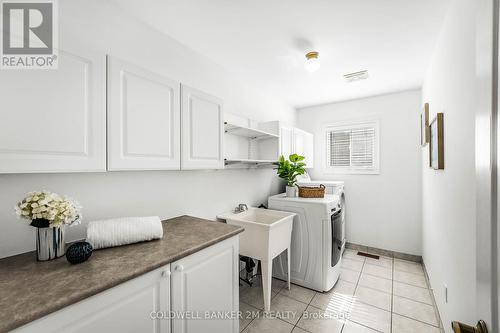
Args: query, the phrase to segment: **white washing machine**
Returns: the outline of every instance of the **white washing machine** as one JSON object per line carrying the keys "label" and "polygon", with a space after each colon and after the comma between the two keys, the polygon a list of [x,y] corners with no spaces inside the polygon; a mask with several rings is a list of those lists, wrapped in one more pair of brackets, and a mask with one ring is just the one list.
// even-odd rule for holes
{"label": "white washing machine", "polygon": [[325,187],[325,194],[338,195],[341,199],[341,205],[342,233],[343,237],[342,242],[343,245],[342,250],[342,255],[344,251],[346,239],[345,238],[346,211],[345,200],[344,185],[344,181],[339,181],[317,180],[312,180],[307,172],[303,175],[299,175],[297,178],[297,186],[320,186],[322,183]]}
{"label": "white washing machine", "polygon": [[[322,292],[330,290],[336,283],[340,274],[341,256],[345,244],[344,229],[342,217],[341,196],[335,195],[327,195],[323,198],[287,198],[285,193],[269,197],[268,204],[270,209],[292,212],[296,213],[293,224],[291,247],[291,281],[296,284]],[[287,274],[286,252],[275,259],[273,263],[273,275],[278,278],[286,280]]]}

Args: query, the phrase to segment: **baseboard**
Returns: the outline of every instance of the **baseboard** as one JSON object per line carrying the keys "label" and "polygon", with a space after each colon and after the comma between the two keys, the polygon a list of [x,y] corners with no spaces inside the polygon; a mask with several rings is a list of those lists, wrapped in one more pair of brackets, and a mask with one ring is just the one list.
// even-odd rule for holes
{"label": "baseboard", "polygon": [[422,256],[409,254],[404,253],[395,251],[387,250],[368,246],[347,242],[346,244],[346,248],[358,251],[366,252],[375,254],[388,257],[399,259],[422,263]]}

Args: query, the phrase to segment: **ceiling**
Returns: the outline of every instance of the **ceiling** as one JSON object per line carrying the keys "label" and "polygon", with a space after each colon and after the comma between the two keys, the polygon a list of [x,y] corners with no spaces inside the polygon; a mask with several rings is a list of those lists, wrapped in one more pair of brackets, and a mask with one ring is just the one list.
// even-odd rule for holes
{"label": "ceiling", "polygon": [[[272,91],[294,107],[298,107],[363,97],[420,87],[444,18],[449,0],[289,0],[255,0],[251,1],[231,0],[120,0],[115,2],[137,18],[240,75],[248,75],[271,87]],[[309,73],[304,70],[305,53],[311,50],[318,51],[322,67],[315,73]],[[367,80],[348,83],[343,79],[343,74],[366,69],[370,73]]]}

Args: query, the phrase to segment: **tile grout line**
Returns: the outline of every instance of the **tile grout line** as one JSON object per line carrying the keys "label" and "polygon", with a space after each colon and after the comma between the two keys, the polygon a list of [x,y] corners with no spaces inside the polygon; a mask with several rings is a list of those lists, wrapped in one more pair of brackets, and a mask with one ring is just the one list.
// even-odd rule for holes
{"label": "tile grout line", "polygon": [[394,256],[392,259],[392,272],[391,291],[391,302],[390,306],[391,308],[391,312],[390,329],[391,333],[393,332],[393,311],[394,309],[393,305],[394,301],[394,275],[395,267]]}
{"label": "tile grout line", "polygon": [[[259,312],[263,312],[265,311],[253,305],[241,300],[241,297],[239,297],[239,302],[242,303],[246,304],[246,305],[251,307],[255,309]],[[247,329],[253,321],[255,321],[256,318],[252,318],[248,324],[242,329],[240,328],[239,332],[243,333],[243,331]],[[276,292],[276,296],[275,294],[274,297],[278,296],[279,293],[280,295],[281,290],[285,288],[283,287],[282,287]],[[272,293],[272,279],[271,281],[271,295]],[[271,296],[271,300],[273,298],[272,294]],[[249,288],[251,288],[250,286]],[[240,294],[239,296],[241,296]],[[285,296],[284,294],[283,296]],[[241,271],[240,272],[241,274]]]}
{"label": "tile grout line", "polygon": [[[431,290],[431,288],[424,287],[397,280],[394,280],[393,276],[391,279],[390,279],[376,275],[360,271],[359,271],[349,268],[342,267],[342,269],[345,269],[352,272],[361,273],[386,280],[393,281],[411,286],[429,290]],[[418,274],[409,272],[402,271],[400,272],[411,274],[415,276],[420,276],[425,278],[425,275]],[[388,269],[392,269],[390,268],[381,266],[373,265],[372,266],[382,267]],[[395,268],[392,268],[393,272],[392,271],[392,275],[394,275]],[[368,265],[372,265],[370,264],[368,263]],[[346,281],[349,282],[351,281]],[[353,283],[355,282],[350,282]]]}
{"label": "tile grout line", "polygon": [[403,298],[403,299],[411,301],[425,305],[427,305],[433,307],[433,304],[430,304],[420,301],[414,299],[399,295],[394,294],[395,297]]}
{"label": "tile grout line", "polygon": [[408,286],[410,286],[424,289],[428,290],[432,290],[431,289],[423,287],[408,283],[396,280],[393,280],[396,282],[407,285]]}
{"label": "tile grout line", "polygon": [[408,319],[424,324],[428,326],[430,326],[434,328],[440,328],[439,323],[437,326],[433,324],[417,319],[410,317],[409,316],[397,313],[393,313],[401,317]]}
{"label": "tile grout line", "polygon": [[[310,306],[315,307],[311,305],[311,303],[314,298],[317,294],[319,292],[315,291],[315,293],[307,305],[306,310],[306,312],[309,307]],[[300,320],[303,316],[303,312],[300,317],[292,330],[293,333],[293,331],[297,325],[300,321]],[[299,328],[305,331],[308,331],[300,327]]]}
{"label": "tile grout line", "polygon": [[375,332],[380,333],[385,333],[381,331],[379,331],[379,330],[372,327],[367,326],[364,324],[360,323],[356,321],[350,321],[358,325],[368,329]]}
{"label": "tile grout line", "polygon": [[[396,296],[402,298],[419,303],[430,306],[433,306],[426,303],[421,302],[416,300],[405,297],[404,296],[394,295],[394,282],[396,282],[410,286],[427,290],[430,292],[430,289],[413,285],[406,283],[398,281],[393,281],[393,293],[392,298],[393,300],[392,305],[393,307],[394,297]],[[401,314],[394,312],[394,309],[391,310],[391,331],[392,329],[393,314],[397,314],[399,316],[412,320],[416,321],[429,326],[436,327],[440,328],[439,327],[424,321]],[[405,272],[415,275],[418,275],[410,272]],[[394,275],[395,268],[394,266],[393,273]]]}
{"label": "tile grout line", "polygon": [[[391,282],[391,311],[390,309],[391,317],[391,332],[393,332],[393,315],[396,314],[393,307],[395,294],[394,293],[394,282],[396,282],[410,286],[430,291],[430,289],[418,286],[412,285],[407,283],[394,280],[394,276],[396,268],[395,265],[395,260],[396,259],[392,258],[392,266],[391,273],[392,277]],[[412,320],[419,322],[426,325],[439,328],[439,326],[413,318],[404,315],[398,314],[398,315],[406,318]],[[402,298],[429,306],[433,306],[426,303],[422,302],[402,296],[397,296]],[[415,273],[411,272],[401,271],[407,273],[414,275],[422,275]],[[367,273],[365,274],[373,276],[380,278],[385,279],[385,278]],[[365,287],[373,290],[377,290],[369,287]],[[388,294],[383,291],[378,290],[376,291],[382,292]],[[356,287],[356,292],[358,289],[358,284]],[[362,303],[367,304],[361,301],[359,301]],[[378,267],[384,267],[383,265]],[[376,306],[375,307],[384,310]],[[359,285],[359,279],[358,282]],[[363,267],[364,269],[364,264]],[[379,265],[374,265],[377,266]]]}
{"label": "tile grout line", "polygon": [[[392,257],[391,259],[392,263],[391,272],[391,311],[390,309],[391,317],[391,332],[393,332],[393,323],[394,313],[400,316],[423,324],[432,327],[441,328],[441,325],[436,326],[436,325],[403,315],[394,312],[394,299],[396,295],[394,293],[394,286],[395,282],[406,285],[411,287],[418,288],[431,292],[432,290],[429,286],[422,263],[415,263],[415,266],[419,266],[423,268],[424,274],[421,274],[413,272],[409,272],[405,270],[398,270],[405,273],[415,276],[423,276],[426,281],[426,287],[419,286],[412,284],[400,281],[394,280],[395,273],[396,269],[396,258]],[[366,264],[371,264],[365,259],[357,281],[355,287],[355,293],[361,285],[359,284],[362,273],[363,275],[363,270]],[[435,307],[435,305],[431,305],[423,302],[402,296],[397,296],[399,297],[422,304]],[[364,274],[383,279],[390,280],[383,277],[367,273]],[[362,286],[370,289],[385,293],[387,294],[387,292],[379,290],[365,286]],[[375,266],[388,268],[382,265],[371,265]],[[351,271],[355,271],[354,269],[344,268]],[[362,303],[366,304],[366,303],[359,301]],[[380,308],[378,309],[385,310]],[[343,331],[345,324],[342,330]],[[377,308],[379,307],[373,306]],[[363,326],[365,325],[359,324]]]}
{"label": "tile grout line", "polygon": [[[363,269],[366,263],[366,258],[364,258],[363,262],[362,269],[358,278],[358,280],[355,287],[354,294],[354,298],[357,290],[358,290],[358,286],[362,287],[366,287],[362,285],[359,285],[359,282],[363,273]],[[374,331],[379,332],[381,331],[365,325],[356,321],[352,320],[351,321],[359,325],[367,328]],[[376,308],[384,311],[388,311],[387,310],[368,304],[358,300],[360,302],[366,305],[375,307]],[[345,323],[344,322],[341,333],[342,333],[345,327]],[[376,289],[369,288],[369,289],[376,290]]]}
{"label": "tile grout line", "polygon": [[378,289],[368,286],[364,285],[360,285],[360,287],[361,287],[372,290],[372,291],[376,291],[389,295],[392,293],[390,292],[389,292],[382,290]]}
{"label": "tile grout line", "polygon": [[[394,299],[396,295],[394,295],[394,283],[397,282],[409,286],[426,290],[431,290],[428,288],[414,285],[399,281],[395,281],[394,277],[396,269],[395,264],[395,258],[391,258],[392,267],[388,267],[367,262],[366,258],[357,261],[362,263],[360,272],[354,269],[343,267],[342,268],[359,274],[355,283],[350,282],[355,285],[354,294],[358,291],[360,287],[366,288],[386,294],[390,294],[384,291],[365,286],[360,284],[361,276],[366,265],[376,266],[382,268],[391,269],[391,279],[389,279],[379,276],[367,273],[366,274],[373,277],[391,281],[391,291],[390,293],[391,297],[390,312],[391,314],[390,329],[393,333],[393,319],[395,314],[413,321],[434,327],[440,327],[414,318],[399,314],[394,312]],[[281,295],[299,302],[306,305],[306,311],[308,307],[310,307],[324,311],[320,308],[315,307],[312,302],[319,293],[315,291],[311,298],[307,303],[280,293],[287,288],[284,286],[278,290],[276,295]],[[298,324],[303,316],[303,312],[291,329],[290,333],[297,327],[302,330],[309,332],[309,331],[302,329]],[[403,296],[397,296],[405,299],[426,305],[433,306],[426,303],[422,302]],[[380,331],[355,321],[351,321],[357,324],[378,332]],[[343,333],[346,328],[347,319],[345,320],[339,333]],[[361,303],[386,311],[385,309],[360,301]],[[242,332],[250,326],[250,325],[255,319],[254,317],[242,330]],[[402,272],[414,275],[421,275],[417,273],[402,271]],[[281,320],[283,323],[292,324],[280,318],[276,318]],[[356,261],[354,259],[344,258],[353,261]],[[253,305],[243,302],[244,303],[254,307]],[[348,283],[349,281],[342,280]]]}
{"label": "tile grout line", "polygon": [[[356,298],[356,291],[358,290],[359,282],[361,278],[366,261],[366,258],[364,258],[361,270],[359,273],[359,274],[355,287],[354,293],[353,296],[355,300]],[[345,321],[342,327],[341,332],[344,330],[345,325]]]}

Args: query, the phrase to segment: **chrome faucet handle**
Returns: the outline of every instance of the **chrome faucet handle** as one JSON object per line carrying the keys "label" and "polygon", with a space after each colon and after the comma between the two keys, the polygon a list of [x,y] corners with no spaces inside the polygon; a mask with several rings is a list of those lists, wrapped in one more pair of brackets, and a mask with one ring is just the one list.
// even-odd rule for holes
{"label": "chrome faucet handle", "polygon": [[245,204],[240,204],[236,207],[235,211],[238,212],[243,212],[248,210],[248,206]]}

